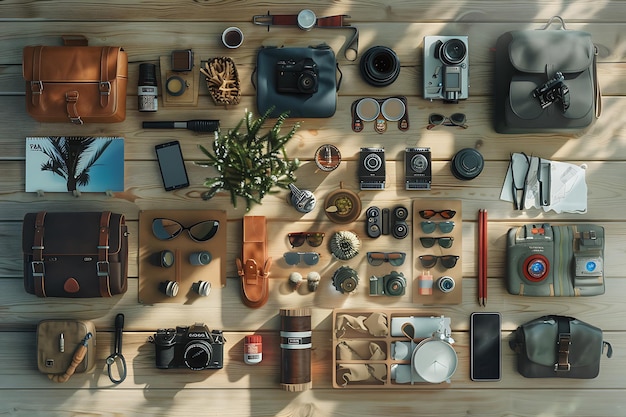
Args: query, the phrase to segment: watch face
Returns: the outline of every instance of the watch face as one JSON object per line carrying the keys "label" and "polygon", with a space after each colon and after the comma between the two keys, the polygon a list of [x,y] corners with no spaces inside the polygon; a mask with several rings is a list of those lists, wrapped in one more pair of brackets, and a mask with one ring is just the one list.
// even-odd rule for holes
{"label": "watch face", "polygon": [[331,144],[325,144],[318,148],[314,156],[314,160],[318,168],[323,171],[328,172],[332,171],[338,167],[341,161],[341,155],[338,148]]}
{"label": "watch face", "polygon": [[304,30],[308,30],[314,27],[317,19],[315,14],[312,10],[304,9],[298,13],[297,21],[300,28]]}
{"label": "watch face", "polygon": [[426,339],[419,344],[415,349],[413,353],[412,364],[416,373],[424,380],[431,383],[441,383],[449,379],[454,373],[457,367],[458,357],[453,347],[448,343],[440,340],[432,339]]}

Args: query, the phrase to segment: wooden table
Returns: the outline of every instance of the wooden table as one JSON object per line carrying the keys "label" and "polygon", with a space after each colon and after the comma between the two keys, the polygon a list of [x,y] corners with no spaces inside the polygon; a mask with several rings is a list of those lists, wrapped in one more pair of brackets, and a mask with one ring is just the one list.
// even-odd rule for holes
{"label": "wooden table", "polygon": [[[592,2],[582,0],[509,2],[490,1],[371,1],[299,3],[247,1],[163,1],[107,3],[90,1],[34,2],[12,0],[0,2],[0,107],[4,116],[0,129],[2,180],[0,187],[0,396],[0,414],[27,416],[77,415],[176,416],[216,413],[223,416],[312,415],[577,416],[623,416],[626,405],[624,301],[626,260],[622,240],[626,235],[626,190],[622,174],[626,169],[626,133],[623,114],[626,107],[625,5],[624,1]],[[210,143],[212,137],[183,130],[143,130],[140,122],[150,120],[220,119],[223,130],[234,127],[247,109],[255,110],[255,91],[249,81],[260,45],[306,46],[326,42],[336,51],[344,77],[334,118],[305,120],[286,150],[302,160],[297,187],[311,190],[321,200],[341,183],[359,194],[364,206],[391,207],[432,198],[461,200],[463,209],[462,251],[463,303],[433,308],[451,319],[460,363],[450,385],[398,391],[344,391],[331,388],[331,320],[333,308],[434,310],[411,302],[411,298],[369,298],[365,284],[356,295],[344,296],[329,288],[331,274],[341,263],[331,261],[322,273],[321,289],[314,293],[290,291],[285,273],[272,274],[269,303],[256,311],[243,306],[234,260],[241,253],[241,220],[245,213],[243,200],[235,210],[224,192],[209,201],[202,201],[203,180],[213,172],[192,163],[202,157],[196,145]],[[569,28],[588,30],[599,47],[598,72],[604,95],[602,118],[586,131],[573,134],[498,135],[492,129],[493,47],[498,36],[508,30],[541,27],[553,14],[561,14]],[[43,209],[60,211],[109,210],[124,213],[129,220],[131,267],[128,293],[111,299],[38,299],[22,290],[21,223],[24,213]],[[93,45],[123,45],[129,56],[128,111],[126,121],[118,124],[79,126],[37,123],[26,114],[21,73],[21,48],[33,44],[60,44],[60,34],[85,34]],[[138,211],[158,209],[228,210],[227,286],[197,304],[138,304]],[[589,298],[522,298],[505,292],[505,232],[511,227],[529,222],[596,223],[606,228],[606,295]],[[48,194],[41,196],[24,192],[24,137],[44,135],[101,135],[125,137],[125,191],[109,197],[103,194]],[[594,380],[526,379],[515,372],[515,354],[506,347],[506,336],[520,324],[547,313],[571,315],[602,328],[615,351],[613,359],[603,358],[600,376]],[[140,62],[159,63],[159,56],[190,47],[202,59],[227,55],[237,63],[244,91],[241,104],[226,109],[214,105],[202,84],[197,107],[161,108],[155,115],[137,112],[136,87]],[[583,215],[546,213],[535,209],[516,211],[499,197],[510,153],[522,151],[553,160],[587,164],[588,212]],[[54,384],[35,369],[35,325],[44,318],[78,318],[94,320],[98,328],[97,367],[93,374],[73,377],[67,384]],[[253,14],[294,13],[310,7],[319,15],[348,14],[360,33],[359,53],[379,44],[395,49],[403,66],[398,80],[387,88],[371,88],[359,76],[358,62],[347,61],[341,52],[348,31],[287,28],[266,28],[252,24]],[[484,310],[477,305],[477,214],[480,207],[489,211],[488,310],[503,313],[503,378],[498,383],[476,383],[469,380],[469,313]],[[203,372],[155,369],[153,346],[146,340],[156,329],[199,321],[226,332],[225,369]],[[437,34],[470,36],[471,98],[453,106],[422,99],[422,37]],[[312,307],[313,343],[313,389],[299,394],[279,390],[279,308]],[[336,228],[319,209],[303,216],[287,204],[284,190],[254,207],[249,214],[267,216],[270,233],[270,253],[277,260],[288,247],[284,236],[290,231]],[[368,122],[364,132],[354,133],[350,127],[350,105],[356,98],[407,95],[411,128],[403,133],[392,127],[381,136]],[[176,192],[163,192],[153,145],[173,139],[181,141],[192,186]],[[433,182],[431,191],[404,191],[403,154],[407,146],[426,146],[432,149]],[[387,188],[383,191],[358,191],[358,153],[361,146],[386,148]],[[112,350],[114,316],[125,313],[124,353],[128,364],[128,378],[117,387],[109,382],[104,359]],[[476,147],[485,158],[485,170],[476,180],[463,182],[450,174],[450,160],[458,150]],[[344,160],[333,173],[317,173],[312,158],[317,147],[330,142],[339,146]],[[411,250],[411,238],[399,242],[388,235],[375,240],[364,238],[364,213],[349,228],[363,236],[364,250]],[[263,363],[252,367],[243,363],[243,337],[256,332],[264,337]],[[469,129],[447,127],[426,130],[428,114],[465,112]],[[220,33],[228,26],[239,26],[246,36],[242,47],[232,51],[220,46]]]}

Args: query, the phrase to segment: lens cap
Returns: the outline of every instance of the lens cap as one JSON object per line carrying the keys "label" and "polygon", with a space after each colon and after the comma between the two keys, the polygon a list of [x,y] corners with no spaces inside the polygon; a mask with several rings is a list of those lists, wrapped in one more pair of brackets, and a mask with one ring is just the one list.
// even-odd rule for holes
{"label": "lens cap", "polygon": [[451,173],[457,178],[461,180],[470,180],[475,178],[482,172],[484,165],[484,160],[482,155],[477,150],[470,148],[464,148],[455,154],[451,163]]}

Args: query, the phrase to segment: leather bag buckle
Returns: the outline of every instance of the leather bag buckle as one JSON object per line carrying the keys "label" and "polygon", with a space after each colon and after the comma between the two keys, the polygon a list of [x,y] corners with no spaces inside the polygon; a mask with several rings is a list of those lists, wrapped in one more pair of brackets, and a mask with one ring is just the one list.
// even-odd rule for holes
{"label": "leather bag buckle", "polygon": [[42,94],[44,87],[42,81],[31,81],[31,93],[39,95]]}
{"label": "leather bag buckle", "polygon": [[560,333],[558,339],[558,353],[557,362],[554,368],[555,372],[565,372],[570,371],[571,365],[569,362],[569,354],[571,342],[571,335],[568,333]]}
{"label": "leather bag buckle", "polygon": [[109,96],[111,91],[111,83],[108,81],[102,81],[99,83],[99,87],[100,95],[104,95]]}
{"label": "leather bag buckle", "polygon": [[109,270],[109,262],[107,261],[98,261],[96,265],[97,269],[97,276],[100,277],[105,277],[110,275]]}
{"label": "leather bag buckle", "polygon": [[32,261],[31,264],[31,268],[33,277],[43,277],[45,274],[45,265],[43,261]]}

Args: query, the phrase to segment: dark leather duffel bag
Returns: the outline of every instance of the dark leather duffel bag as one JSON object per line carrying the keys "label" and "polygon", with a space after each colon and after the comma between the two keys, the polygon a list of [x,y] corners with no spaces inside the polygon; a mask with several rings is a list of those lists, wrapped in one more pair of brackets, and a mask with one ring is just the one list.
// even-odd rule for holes
{"label": "dark leather duffel bag", "polygon": [[124,215],[108,212],[64,212],[48,213],[44,211],[36,213],[26,213],[23,223],[22,244],[24,259],[24,285],[27,292],[42,297],[70,297],[74,298],[105,297],[125,293],[127,289],[128,261],[128,234]]}

